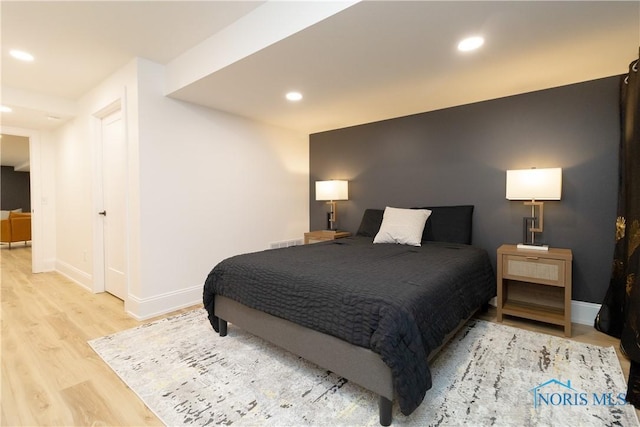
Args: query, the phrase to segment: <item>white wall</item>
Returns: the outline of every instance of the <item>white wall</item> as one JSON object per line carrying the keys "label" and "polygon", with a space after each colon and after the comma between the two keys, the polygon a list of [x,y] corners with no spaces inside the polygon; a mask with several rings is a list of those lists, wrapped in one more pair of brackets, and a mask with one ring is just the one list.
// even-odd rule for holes
{"label": "white wall", "polygon": [[137,105],[136,70],[137,62],[133,60],[79,100],[77,116],[57,130],[49,133],[49,137],[55,144],[55,170],[56,218],[55,222],[56,234],[56,270],[69,277],[88,289],[94,291],[104,289],[99,282],[99,276],[94,273],[95,248],[96,227],[100,224],[95,203],[95,191],[96,137],[99,133],[97,126],[100,120],[94,115],[117,100],[121,100],[128,119],[132,124],[128,129],[128,141],[131,147],[137,147],[137,129],[136,125]]}
{"label": "white wall", "polygon": [[231,255],[268,248],[270,242],[299,239],[308,228],[308,136],[164,97],[164,66],[137,58],[81,99],[78,116],[50,136],[56,143],[56,269],[95,292],[99,279],[94,263],[96,217],[96,125],[99,121],[94,115],[117,99],[121,99],[127,122],[128,164],[127,212],[128,220],[128,294],[125,300],[125,310],[135,317],[141,319],[201,302],[203,284],[207,274],[216,263]]}
{"label": "white wall", "polygon": [[55,269],[56,251],[56,199],[55,195],[56,157],[56,147],[49,133],[42,133],[40,140],[40,182],[41,195],[40,207],[42,212],[41,219],[42,232],[41,251],[40,255],[42,259],[41,271],[50,271]]}
{"label": "white wall", "polygon": [[132,285],[132,303],[126,308],[139,317],[148,317],[172,305],[187,305],[201,301],[203,283],[211,268],[218,262],[231,255],[268,248],[270,242],[300,238],[308,228],[308,136],[257,123],[247,119],[164,97],[164,67],[142,59],[138,64],[140,171],[140,226],[141,234],[140,283]]}
{"label": "white wall", "polygon": [[86,202],[91,200],[91,163],[89,137],[83,118],[79,117],[56,132],[54,138],[57,142],[55,159],[56,163],[55,174],[56,192],[55,209],[56,259],[55,269],[91,290],[92,277],[91,252],[92,225],[91,220],[91,204]]}

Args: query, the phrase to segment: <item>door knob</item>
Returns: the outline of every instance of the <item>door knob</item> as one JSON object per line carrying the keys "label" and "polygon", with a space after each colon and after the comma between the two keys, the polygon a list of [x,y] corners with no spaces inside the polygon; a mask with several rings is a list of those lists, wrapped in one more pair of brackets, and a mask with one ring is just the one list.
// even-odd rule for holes
{"label": "door knob", "polygon": [[106,210],[104,210],[100,212],[97,214],[104,216],[106,216]]}

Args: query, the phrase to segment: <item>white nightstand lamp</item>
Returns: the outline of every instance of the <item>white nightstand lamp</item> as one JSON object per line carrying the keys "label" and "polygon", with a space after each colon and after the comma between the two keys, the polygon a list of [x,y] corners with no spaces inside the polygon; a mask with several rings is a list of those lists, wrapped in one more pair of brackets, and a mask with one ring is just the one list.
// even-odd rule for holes
{"label": "white nightstand lamp", "polygon": [[[535,233],[543,232],[543,220],[544,204],[540,200],[561,200],[562,178],[562,168],[551,168],[541,169],[531,168],[533,169],[513,170],[507,170],[506,181],[506,198],[509,200],[528,200],[523,204],[531,206],[531,216],[523,218],[523,243],[519,244],[518,248],[525,249],[548,250],[548,246],[536,243],[535,238]],[[536,216],[536,207],[538,207],[538,216]]]}
{"label": "white nightstand lamp", "polygon": [[316,201],[326,201],[330,206],[330,212],[327,214],[328,216],[327,226],[329,231],[335,231],[335,224],[337,217],[336,201],[341,200],[348,200],[348,181],[344,180],[330,180],[326,181],[316,181]]}

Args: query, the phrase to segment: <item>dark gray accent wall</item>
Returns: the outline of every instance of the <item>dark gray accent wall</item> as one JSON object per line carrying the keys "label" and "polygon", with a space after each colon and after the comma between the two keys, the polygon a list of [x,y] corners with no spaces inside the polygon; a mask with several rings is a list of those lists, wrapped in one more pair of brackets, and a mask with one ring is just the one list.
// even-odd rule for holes
{"label": "dark gray accent wall", "polygon": [[350,200],[338,203],[338,228],[356,232],[365,208],[404,207],[474,204],[473,243],[488,250],[495,267],[495,251],[501,244],[522,242],[522,218],[530,213],[530,208],[517,201],[508,201],[505,197],[506,169],[563,167],[563,200],[545,202],[544,232],[541,239],[550,246],[573,249],[573,300],[601,303],[608,285],[613,252],[617,198],[618,148],[620,135],[618,101],[619,77],[611,77],[562,87],[310,135],[310,225],[312,230],[325,228],[327,206],[315,200],[315,180],[349,179]]}
{"label": "dark gray accent wall", "polygon": [[0,178],[0,208],[3,210],[12,210],[22,208],[24,212],[30,212],[30,172],[16,172],[13,167],[6,166],[2,166]]}

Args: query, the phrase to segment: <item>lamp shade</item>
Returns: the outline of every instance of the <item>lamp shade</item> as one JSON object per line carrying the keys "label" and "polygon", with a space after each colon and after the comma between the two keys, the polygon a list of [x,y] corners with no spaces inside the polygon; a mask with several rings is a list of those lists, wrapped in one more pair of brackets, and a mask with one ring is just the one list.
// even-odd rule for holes
{"label": "lamp shade", "polygon": [[561,200],[562,178],[562,168],[556,168],[536,169],[507,170],[506,185],[506,198],[509,200]]}
{"label": "lamp shade", "polygon": [[316,181],[316,201],[322,201],[348,200],[348,181],[344,180],[329,180],[327,181]]}

